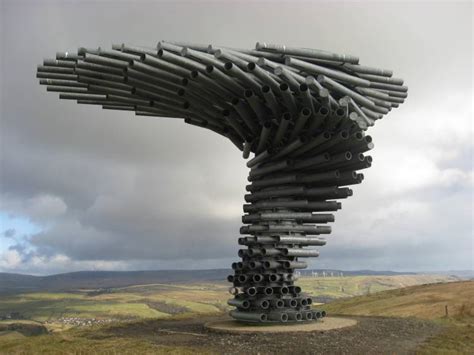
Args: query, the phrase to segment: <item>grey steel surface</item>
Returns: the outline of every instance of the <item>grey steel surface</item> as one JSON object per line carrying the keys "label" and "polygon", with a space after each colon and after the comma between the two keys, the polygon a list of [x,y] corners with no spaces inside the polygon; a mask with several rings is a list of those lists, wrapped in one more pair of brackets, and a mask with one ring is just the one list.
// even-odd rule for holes
{"label": "grey steel surface", "polygon": [[260,42],[251,50],[181,42],[160,41],[154,48],[114,43],[112,50],[80,48],[77,53],[57,52],[55,59],[47,59],[38,67],[37,76],[49,92],[59,92],[60,99],[75,100],[78,104],[100,105],[105,109],[134,111],[137,116],[176,117],[186,123],[211,130],[227,138],[240,150],[245,159],[255,154],[246,164],[250,169],[241,228],[238,243],[243,247],[237,252],[242,261],[232,263],[233,274],[229,276],[231,298],[227,303],[235,308],[230,314],[235,319],[244,322],[262,322],[289,323],[314,321],[325,316],[325,311],[311,309],[312,300],[295,283],[297,279],[295,270],[307,268],[308,264],[302,258],[318,256],[320,251],[306,247],[326,245],[326,240],[319,235],[331,233],[330,222],[334,222],[334,214],[327,212],[340,210],[342,204],[336,200],[352,197],[352,190],[346,186],[362,183],[363,174],[356,172],[371,166],[372,158],[363,154],[373,148],[372,138],[365,131],[407,98],[407,88],[402,79],[392,77],[392,71],[359,65],[359,58],[315,49],[289,47]]}

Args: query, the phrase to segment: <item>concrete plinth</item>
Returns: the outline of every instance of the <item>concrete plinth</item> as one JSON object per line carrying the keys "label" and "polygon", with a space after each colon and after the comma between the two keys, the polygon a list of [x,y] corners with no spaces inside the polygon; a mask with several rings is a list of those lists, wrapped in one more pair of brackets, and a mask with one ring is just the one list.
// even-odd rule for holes
{"label": "concrete plinth", "polygon": [[205,327],[213,331],[229,333],[274,333],[297,332],[314,332],[327,331],[335,329],[339,329],[356,325],[357,321],[352,319],[335,317],[326,317],[316,322],[285,324],[281,324],[269,325],[268,323],[264,324],[259,324],[243,323],[233,320],[227,320],[211,322],[205,324]]}

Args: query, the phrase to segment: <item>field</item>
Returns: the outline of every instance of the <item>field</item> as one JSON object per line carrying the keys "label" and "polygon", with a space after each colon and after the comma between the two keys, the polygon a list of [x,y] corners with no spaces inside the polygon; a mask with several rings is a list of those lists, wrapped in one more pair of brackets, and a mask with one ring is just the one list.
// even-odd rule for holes
{"label": "field", "polygon": [[150,318],[155,319],[165,319],[178,316],[183,317],[204,314],[215,314],[222,313],[226,308],[225,304],[228,297],[226,285],[213,284],[185,285],[156,285],[135,286],[105,290],[77,290],[66,293],[30,293],[0,297],[0,316],[15,313],[16,318],[31,320],[42,324],[50,330],[56,331],[71,328],[71,326],[86,326],[90,325]]}
{"label": "field", "polygon": [[[0,322],[0,353],[75,353],[83,351],[106,353],[114,353],[119,349],[121,353],[167,353],[214,352],[219,346],[219,341],[234,341],[226,338],[213,337],[206,340],[210,347],[204,347],[198,339],[211,336],[203,330],[203,322],[214,317],[223,317],[228,309],[226,304],[228,284],[223,282],[210,282],[190,284],[163,284],[141,285],[107,289],[82,289],[69,292],[38,292],[0,296],[0,316],[9,314],[21,319],[7,319]],[[397,275],[393,276],[358,276],[314,278],[304,277],[298,283],[317,300],[337,300],[323,306],[332,314],[347,314],[363,316],[415,317],[428,320],[396,321],[400,318],[372,320],[361,318],[360,323],[366,328],[353,330],[365,335],[373,333],[376,339],[382,339],[386,334],[379,334],[381,329],[394,327],[407,336],[417,335],[416,344],[438,332],[442,332],[442,338],[435,337],[420,348],[427,352],[435,348],[440,338],[447,350],[455,348],[459,342],[469,350],[473,340],[466,334],[472,324],[474,291],[473,283],[451,282],[456,278],[428,275]],[[242,339],[236,342],[236,348],[245,351],[242,347],[249,341]],[[430,285],[399,288],[425,283],[437,283]],[[445,318],[445,304],[448,305],[449,318]],[[343,349],[346,340],[342,339],[338,344]],[[49,332],[45,335],[31,336],[43,332]],[[403,346],[402,337],[398,346]],[[333,344],[328,339],[328,347]]]}
{"label": "field", "polygon": [[443,325],[444,329],[440,334],[423,345],[418,351],[425,353],[474,353],[474,281],[463,281],[444,284],[437,284],[416,286],[381,292],[365,296],[361,296],[328,304],[324,306],[327,311],[334,314],[396,317],[412,317],[431,320]]}

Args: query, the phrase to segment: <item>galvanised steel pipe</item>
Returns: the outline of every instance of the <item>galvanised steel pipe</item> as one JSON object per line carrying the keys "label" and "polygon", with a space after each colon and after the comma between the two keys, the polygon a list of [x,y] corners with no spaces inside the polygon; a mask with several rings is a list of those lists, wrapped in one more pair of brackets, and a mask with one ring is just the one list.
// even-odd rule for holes
{"label": "galvanised steel pipe", "polygon": [[229,139],[242,153],[245,159],[255,154],[246,164],[250,168],[242,222],[239,256],[241,261],[232,263],[233,274],[227,278],[234,286],[229,290],[233,296],[227,303],[236,309],[229,314],[238,321],[264,323],[292,323],[317,321],[325,316],[325,312],[312,308],[311,301],[296,284],[295,270],[309,267],[301,258],[319,256],[319,251],[305,247],[326,245],[326,241],[317,236],[330,233],[331,229],[327,224],[334,221],[334,214],[325,212],[340,210],[342,204],[337,200],[351,197],[353,192],[348,186],[361,183],[364,176],[357,172],[372,165],[372,157],[361,154],[373,148],[372,138],[363,133],[407,98],[407,88],[402,79],[392,77],[392,71],[359,65],[357,57],[311,49],[259,43],[256,49],[249,50],[173,41],[160,41],[156,48],[117,44],[113,45],[112,50],[80,48],[77,53],[57,52],[55,59],[45,59],[36,74],[49,92],[58,92],[61,99],[75,100],[80,104],[99,105],[108,110],[134,111],[139,116],[182,118],[185,123],[211,130]]}
{"label": "galvanised steel pipe", "polygon": [[284,45],[270,44],[263,42],[256,42],[256,49],[258,50],[276,52],[289,55],[295,55],[307,57],[314,58],[344,62],[358,64],[360,58],[350,55],[340,55],[338,54],[320,50],[304,48],[288,47]]}

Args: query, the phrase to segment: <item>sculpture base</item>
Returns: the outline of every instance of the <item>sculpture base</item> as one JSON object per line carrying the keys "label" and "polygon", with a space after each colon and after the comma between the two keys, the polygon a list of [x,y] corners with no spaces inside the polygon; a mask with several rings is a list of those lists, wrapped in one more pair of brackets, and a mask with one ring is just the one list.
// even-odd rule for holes
{"label": "sculpture base", "polygon": [[210,322],[204,325],[207,329],[218,332],[231,333],[273,333],[296,332],[320,332],[349,327],[356,325],[357,321],[352,319],[335,317],[328,317],[314,322],[288,323],[277,323],[273,324],[269,323],[245,323],[233,320],[229,320]]}

